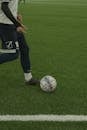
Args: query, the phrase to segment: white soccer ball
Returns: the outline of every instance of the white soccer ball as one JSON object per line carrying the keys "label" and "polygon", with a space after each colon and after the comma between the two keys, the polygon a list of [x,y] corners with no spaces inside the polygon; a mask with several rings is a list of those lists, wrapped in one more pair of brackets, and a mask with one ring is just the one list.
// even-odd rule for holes
{"label": "white soccer ball", "polygon": [[47,75],[48,76],[44,76],[40,81],[40,86],[43,91],[48,92],[52,92],[56,89],[57,83],[56,79],[54,77]]}

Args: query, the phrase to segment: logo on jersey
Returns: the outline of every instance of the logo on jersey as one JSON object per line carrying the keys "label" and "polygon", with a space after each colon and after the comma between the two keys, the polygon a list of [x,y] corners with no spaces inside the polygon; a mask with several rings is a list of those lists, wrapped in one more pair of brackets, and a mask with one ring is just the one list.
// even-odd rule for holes
{"label": "logo on jersey", "polygon": [[18,41],[17,40],[14,44],[13,41],[7,41],[6,43],[5,41],[6,48],[9,49],[17,49],[18,51],[19,47]]}
{"label": "logo on jersey", "polygon": [[8,41],[7,43],[6,41],[6,48],[8,49],[12,49],[13,47],[13,42],[12,41]]}
{"label": "logo on jersey", "polygon": [[17,40],[15,43],[16,47],[16,49],[19,49],[19,45]]}

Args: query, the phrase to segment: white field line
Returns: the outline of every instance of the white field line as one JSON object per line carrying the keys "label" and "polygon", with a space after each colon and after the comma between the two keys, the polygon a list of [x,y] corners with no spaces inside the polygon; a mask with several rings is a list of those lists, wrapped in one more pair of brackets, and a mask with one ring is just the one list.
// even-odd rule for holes
{"label": "white field line", "polygon": [[40,115],[0,115],[0,121],[35,121],[33,122],[40,121],[45,121],[60,122],[74,122],[72,121],[77,122],[82,122],[87,121],[87,115],[54,115],[46,114],[48,115],[42,114]]}

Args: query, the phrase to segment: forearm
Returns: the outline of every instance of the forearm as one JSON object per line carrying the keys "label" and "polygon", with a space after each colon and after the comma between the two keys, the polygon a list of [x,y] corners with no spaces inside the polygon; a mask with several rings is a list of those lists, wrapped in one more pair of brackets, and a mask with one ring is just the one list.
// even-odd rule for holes
{"label": "forearm", "polygon": [[4,2],[1,4],[1,8],[5,15],[13,22],[16,27],[17,27],[21,26],[20,22],[17,21],[11,12],[8,6],[8,2]]}

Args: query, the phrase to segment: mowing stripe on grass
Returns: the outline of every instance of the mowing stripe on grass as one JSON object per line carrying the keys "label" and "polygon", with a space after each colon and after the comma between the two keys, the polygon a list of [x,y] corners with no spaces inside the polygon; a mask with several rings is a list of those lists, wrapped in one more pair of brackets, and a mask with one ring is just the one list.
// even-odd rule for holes
{"label": "mowing stripe on grass", "polygon": [[78,122],[82,122],[87,121],[87,115],[54,115],[46,114],[48,115],[42,114],[38,115],[0,115],[0,121],[32,121],[36,122],[37,121],[51,121],[56,122],[54,121],[59,122],[73,122],[71,121]]}

